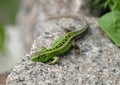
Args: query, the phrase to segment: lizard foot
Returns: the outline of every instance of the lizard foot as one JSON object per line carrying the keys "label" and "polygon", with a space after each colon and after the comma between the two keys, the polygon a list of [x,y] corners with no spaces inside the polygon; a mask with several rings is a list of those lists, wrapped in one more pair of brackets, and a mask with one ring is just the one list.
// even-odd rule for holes
{"label": "lizard foot", "polygon": [[52,59],[54,60],[48,62],[48,64],[52,65],[57,63],[57,62],[59,58],[58,56],[54,56]]}

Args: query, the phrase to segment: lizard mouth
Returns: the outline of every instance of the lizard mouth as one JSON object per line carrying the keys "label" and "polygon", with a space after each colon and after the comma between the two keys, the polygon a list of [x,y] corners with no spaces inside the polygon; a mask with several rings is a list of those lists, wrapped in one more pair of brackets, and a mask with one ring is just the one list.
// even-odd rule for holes
{"label": "lizard mouth", "polygon": [[31,60],[31,61],[36,62],[38,62],[39,58],[39,57],[36,53],[32,55]]}

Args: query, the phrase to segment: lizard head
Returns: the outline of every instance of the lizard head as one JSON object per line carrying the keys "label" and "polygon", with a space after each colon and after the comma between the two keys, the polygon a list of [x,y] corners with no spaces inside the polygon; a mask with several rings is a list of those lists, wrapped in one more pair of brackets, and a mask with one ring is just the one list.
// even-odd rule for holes
{"label": "lizard head", "polygon": [[43,53],[37,52],[33,54],[31,58],[32,61],[35,62],[43,62],[45,57],[45,54]]}

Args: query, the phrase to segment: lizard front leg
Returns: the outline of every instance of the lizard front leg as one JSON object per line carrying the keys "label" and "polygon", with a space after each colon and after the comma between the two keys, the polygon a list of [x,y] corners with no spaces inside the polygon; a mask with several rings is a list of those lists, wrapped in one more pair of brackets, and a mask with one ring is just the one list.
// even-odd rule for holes
{"label": "lizard front leg", "polygon": [[46,50],[47,49],[43,46],[38,50],[41,52]]}
{"label": "lizard front leg", "polygon": [[53,58],[52,56],[52,61],[49,61],[48,64],[52,65],[57,63],[59,58],[58,56],[54,56]]}

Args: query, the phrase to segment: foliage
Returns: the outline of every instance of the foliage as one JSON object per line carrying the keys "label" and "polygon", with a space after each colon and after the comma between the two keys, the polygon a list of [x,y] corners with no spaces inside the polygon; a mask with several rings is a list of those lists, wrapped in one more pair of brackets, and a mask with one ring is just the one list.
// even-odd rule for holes
{"label": "foliage", "polygon": [[107,7],[112,11],[119,11],[120,9],[120,0],[94,0],[93,3],[93,5],[98,5],[100,9],[101,8],[107,8]]}
{"label": "foliage", "polygon": [[111,12],[108,13],[101,17],[98,21],[99,26],[101,27],[104,32],[105,30],[105,32],[110,38],[117,46],[120,46],[120,0],[105,0],[104,6],[107,7],[109,7],[111,11]]}
{"label": "foliage", "polygon": [[16,13],[18,8],[18,0],[0,0],[0,52],[3,52],[3,50],[5,46],[5,33],[4,26],[2,25],[9,24],[14,24],[15,22]]}
{"label": "foliage", "polygon": [[5,34],[4,30],[3,25],[0,25],[0,52],[3,52],[4,48],[5,40]]}
{"label": "foliage", "polygon": [[104,5],[106,8],[108,6],[111,10],[112,11],[120,11],[120,0],[106,0],[106,1]]}
{"label": "foliage", "polygon": [[102,17],[100,18],[98,22],[99,22],[99,24],[101,27],[104,32],[105,30],[105,32],[114,42],[117,46],[120,46],[120,11],[114,11],[116,12],[111,12],[106,14]]}
{"label": "foliage", "polygon": [[15,22],[16,13],[18,8],[18,0],[0,0],[0,23],[5,24],[14,24]]}

